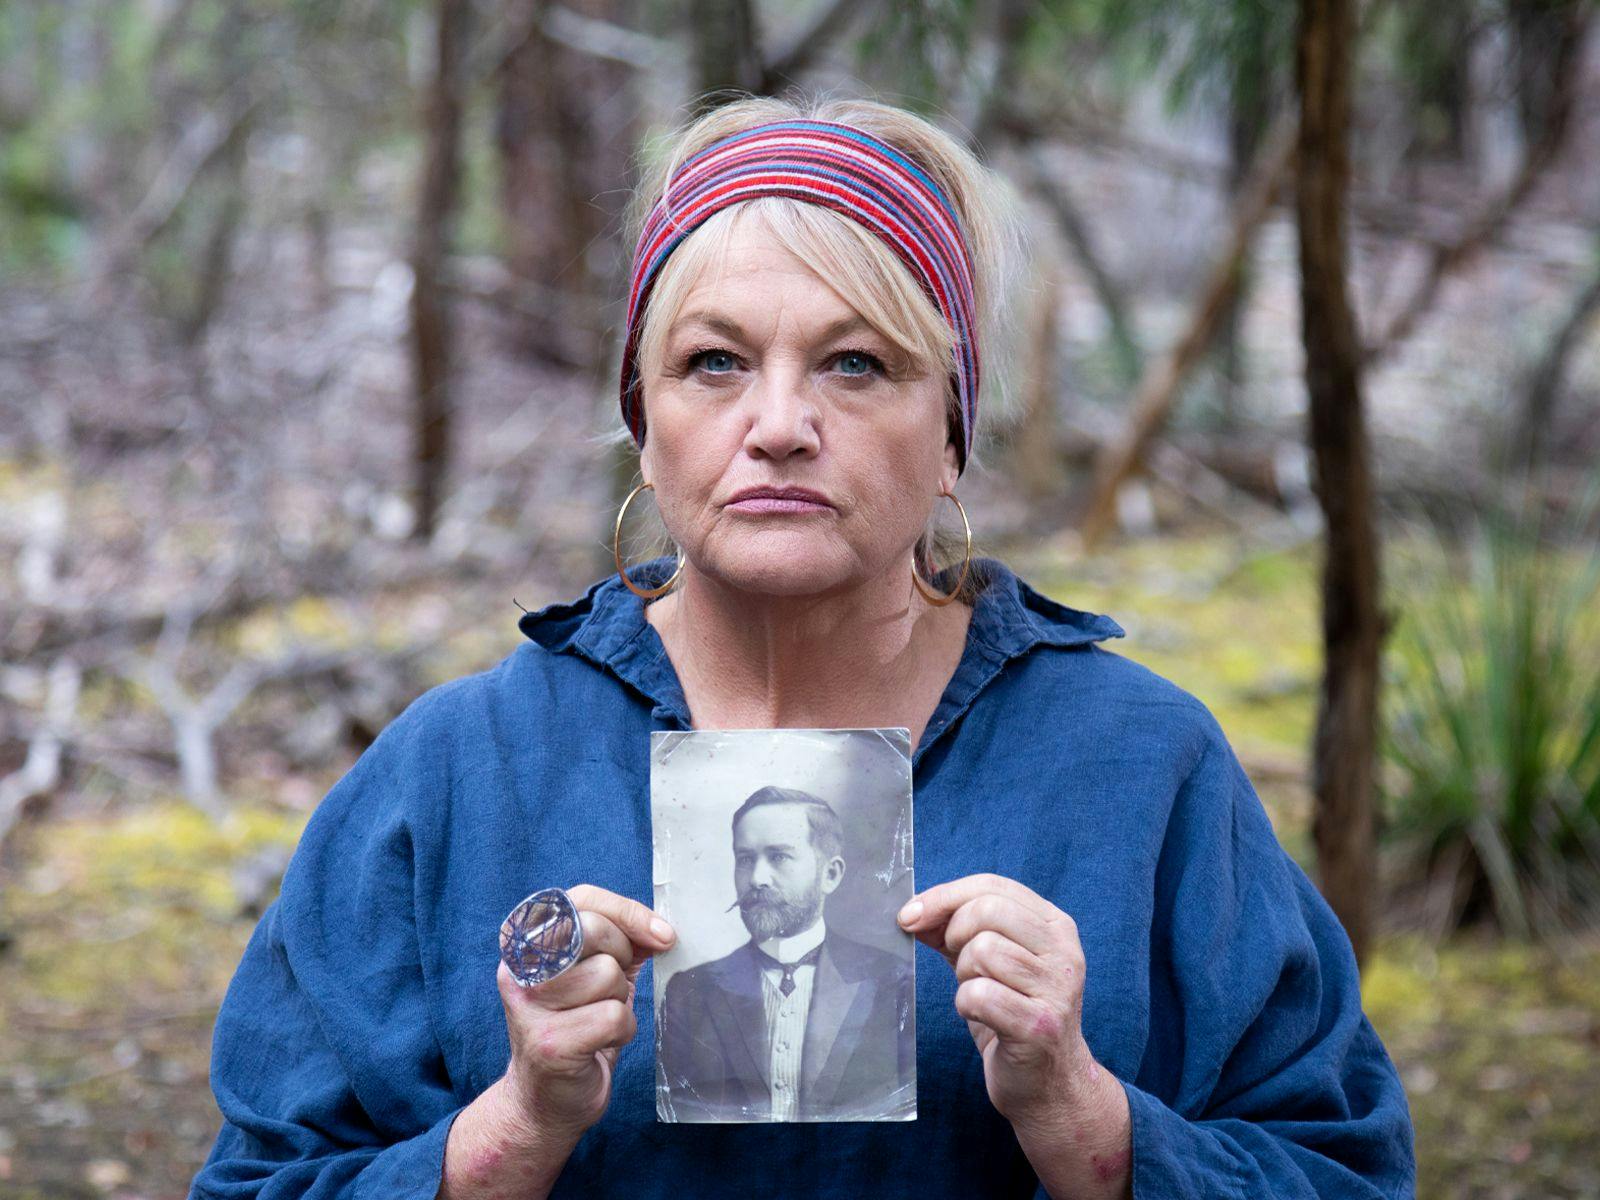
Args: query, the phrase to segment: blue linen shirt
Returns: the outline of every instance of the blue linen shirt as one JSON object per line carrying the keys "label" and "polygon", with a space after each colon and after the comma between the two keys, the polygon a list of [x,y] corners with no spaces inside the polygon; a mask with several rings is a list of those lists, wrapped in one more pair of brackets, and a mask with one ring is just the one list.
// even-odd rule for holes
{"label": "blue linen shirt", "polygon": [[[913,754],[916,886],[991,871],[1023,882],[1076,919],[1088,966],[1081,1022],[1089,1049],[1124,1085],[1131,1108],[1135,1197],[1399,1197],[1413,1194],[1415,1172],[1409,1106],[1393,1065],[1363,1012],[1349,939],[1309,880],[1280,847],[1258,798],[1214,718],[1195,697],[1098,643],[1124,632],[1108,617],[1076,611],[1039,595],[996,560],[977,559],[977,598],[963,655]],[[256,928],[216,1021],[211,1081],[224,1121],[192,1197],[433,1198],[453,1117],[504,1072],[510,1051],[495,980],[499,921],[535,887],[587,882],[652,903],[648,733],[692,727],[680,681],[640,602],[613,575],[579,599],[522,617],[523,642],[493,669],[431,689],[394,720],[327,796],[309,821],[277,899]],[[955,975],[942,956],[916,946],[918,1118],[914,1122],[693,1125],[656,1122],[652,968],[638,976],[638,1036],[619,1054],[608,1112],[577,1144],[552,1194],[559,1197],[1044,1197],[1009,1125],[988,1102],[980,1056],[954,1005]],[[644,583],[665,578],[668,559],[636,569]]]}

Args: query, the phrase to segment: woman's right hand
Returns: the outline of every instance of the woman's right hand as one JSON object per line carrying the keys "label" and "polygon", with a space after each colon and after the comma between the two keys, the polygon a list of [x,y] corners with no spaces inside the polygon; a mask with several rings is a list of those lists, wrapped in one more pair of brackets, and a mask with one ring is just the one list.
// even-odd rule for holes
{"label": "woman's right hand", "polygon": [[508,1093],[533,1128],[577,1137],[602,1117],[609,1101],[613,1071],[619,1052],[638,1032],[633,1009],[637,974],[648,957],[673,945],[676,935],[669,925],[643,904],[593,885],[581,884],[568,890],[583,927],[583,948],[578,962],[554,979],[527,987],[518,984],[502,961],[497,977],[511,1045],[511,1057],[504,1082]]}

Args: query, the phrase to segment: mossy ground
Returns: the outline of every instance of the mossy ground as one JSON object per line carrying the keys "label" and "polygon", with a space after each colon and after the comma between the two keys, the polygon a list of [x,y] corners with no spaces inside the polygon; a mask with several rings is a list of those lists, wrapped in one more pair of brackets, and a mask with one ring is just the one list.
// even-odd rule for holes
{"label": "mossy ground", "polygon": [[60,1200],[81,1196],[180,1197],[214,1134],[217,1116],[207,1082],[210,1030],[219,1002],[252,928],[252,916],[241,912],[234,872],[251,858],[293,846],[305,814],[268,807],[239,808],[220,825],[175,800],[129,812],[37,823],[23,830],[5,875],[0,924],[6,947],[0,967],[0,1160],[0,1196]]}
{"label": "mossy ground", "polygon": [[[305,813],[262,799],[245,804],[218,826],[177,801],[37,822],[20,831],[0,882],[0,1195],[18,1200],[181,1197],[215,1131],[217,1115],[206,1079],[214,1012],[255,922],[241,907],[237,871],[252,860],[270,861],[297,838]],[[1539,948],[1468,936],[1434,948],[1409,935],[1390,934],[1366,970],[1365,1006],[1406,1080],[1415,1119],[1423,1197],[1598,1197],[1600,1185],[1600,941]],[[1091,570],[1043,557],[1008,556],[1024,575],[1065,603],[1115,616],[1130,634],[1112,645],[1196,693],[1214,711],[1252,773],[1282,840],[1303,863],[1309,861],[1302,762],[1313,719],[1317,675],[1315,561],[1309,549],[1236,560],[1227,544],[1188,539],[1150,542],[1104,555]],[[308,610],[300,619],[320,627],[324,615]]]}

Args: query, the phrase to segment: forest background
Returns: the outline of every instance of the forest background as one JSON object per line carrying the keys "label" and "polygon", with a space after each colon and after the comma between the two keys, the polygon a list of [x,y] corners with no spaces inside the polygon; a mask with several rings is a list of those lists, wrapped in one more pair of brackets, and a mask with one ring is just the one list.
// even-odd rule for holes
{"label": "forest background", "polygon": [[[1013,184],[1033,245],[1009,344],[986,357],[1005,385],[961,494],[980,542],[1063,603],[1114,615],[1130,632],[1116,647],[1189,688],[1219,715],[1288,847],[1334,903],[1362,959],[1364,1003],[1402,1071],[1414,1111],[1423,1197],[1600,1197],[1600,473],[1600,37],[1591,0],[796,0],[10,0],[0,12],[0,1197],[181,1197],[216,1129],[206,1072],[215,1007],[312,807],[382,727],[428,685],[491,665],[516,646],[519,609],[573,596],[611,569],[611,520],[637,469],[613,437],[628,188],[672,124],[734,92],[870,95],[919,109],[968,141]],[[637,556],[660,534],[645,519],[628,540]]]}

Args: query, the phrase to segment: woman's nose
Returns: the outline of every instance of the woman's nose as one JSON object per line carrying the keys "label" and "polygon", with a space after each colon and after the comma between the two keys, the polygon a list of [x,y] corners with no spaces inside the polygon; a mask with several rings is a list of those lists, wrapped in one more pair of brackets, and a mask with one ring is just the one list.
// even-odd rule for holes
{"label": "woman's nose", "polygon": [[765,373],[747,395],[747,401],[753,406],[745,446],[746,452],[780,460],[799,454],[813,456],[820,448],[820,411],[802,372],[775,370]]}

